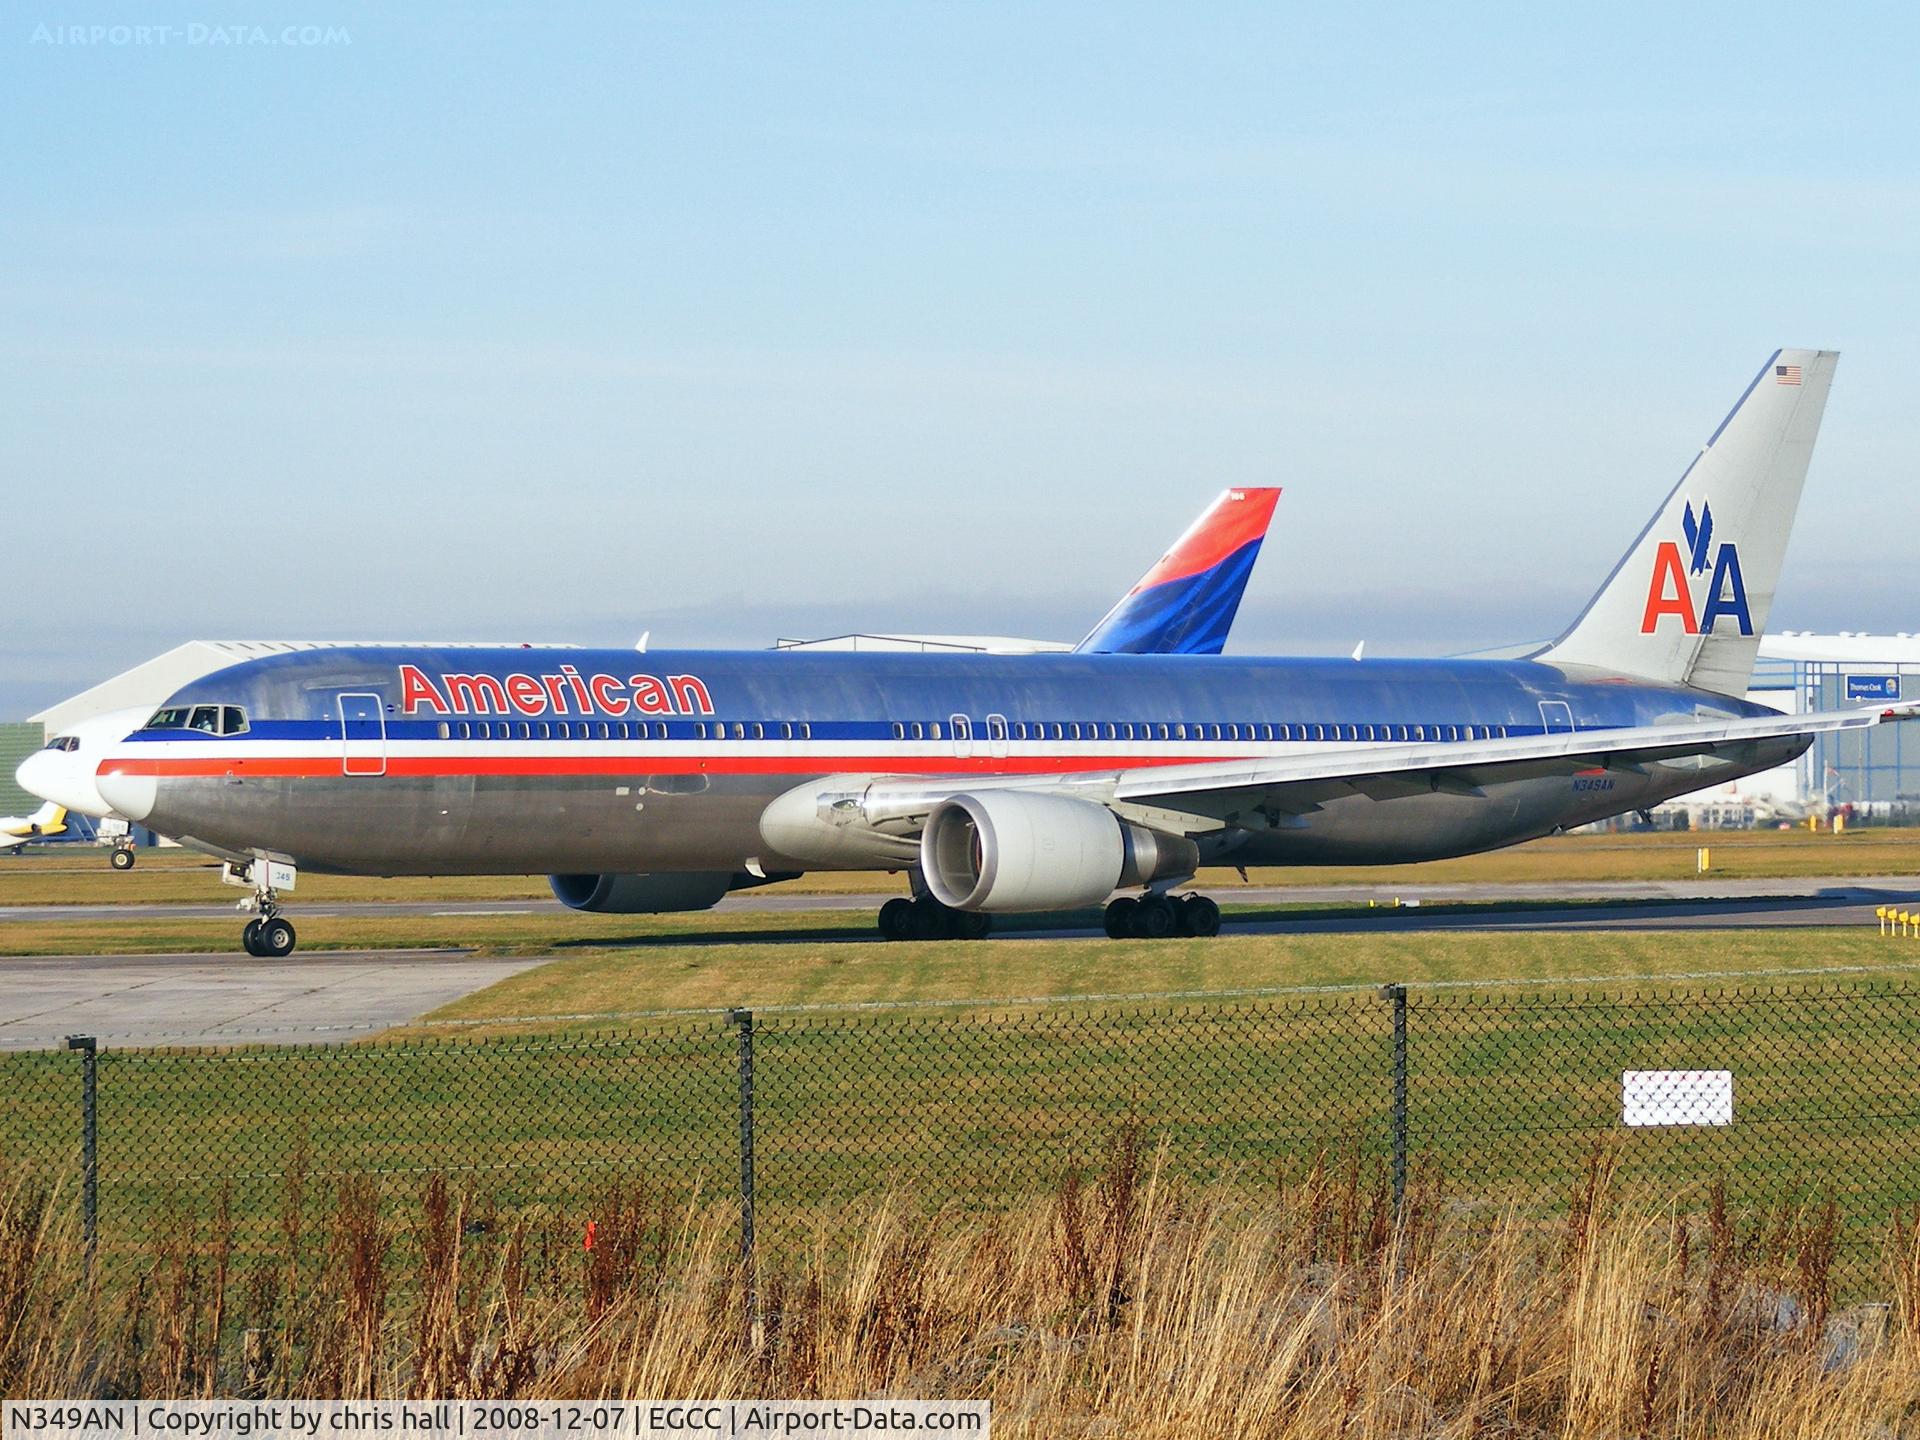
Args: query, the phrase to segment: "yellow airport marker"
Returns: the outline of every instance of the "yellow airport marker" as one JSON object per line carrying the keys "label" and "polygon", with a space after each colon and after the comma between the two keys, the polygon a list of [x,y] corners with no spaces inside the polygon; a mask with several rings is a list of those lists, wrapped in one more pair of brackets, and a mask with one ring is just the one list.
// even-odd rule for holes
{"label": "yellow airport marker", "polygon": [[1884,906],[1876,907],[1876,917],[1879,923],[1880,936],[1885,937],[1887,930],[1887,917],[1888,907]]}

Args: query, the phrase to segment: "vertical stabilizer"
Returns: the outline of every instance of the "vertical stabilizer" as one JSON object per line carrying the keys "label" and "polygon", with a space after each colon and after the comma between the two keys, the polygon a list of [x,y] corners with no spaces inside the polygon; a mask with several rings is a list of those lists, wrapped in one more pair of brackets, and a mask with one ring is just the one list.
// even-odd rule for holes
{"label": "vertical stabilizer", "polygon": [[1783,348],[1769,359],[1570,630],[1534,658],[1736,695],[1745,692],[1766,623],[1835,367],[1838,352]]}
{"label": "vertical stabilizer", "polygon": [[1080,653],[1161,654],[1219,654],[1223,648],[1281,493],[1278,488],[1238,488],[1224,491],[1175,544],[1075,648]]}

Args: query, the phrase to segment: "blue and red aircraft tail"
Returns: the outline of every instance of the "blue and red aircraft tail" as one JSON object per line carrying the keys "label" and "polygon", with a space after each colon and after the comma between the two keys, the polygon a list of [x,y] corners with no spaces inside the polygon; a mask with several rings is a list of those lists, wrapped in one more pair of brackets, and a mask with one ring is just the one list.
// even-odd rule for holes
{"label": "blue and red aircraft tail", "polygon": [[1219,654],[1222,650],[1281,492],[1278,488],[1238,488],[1225,491],[1158,562],[1076,647],[1077,653],[1148,654]]}

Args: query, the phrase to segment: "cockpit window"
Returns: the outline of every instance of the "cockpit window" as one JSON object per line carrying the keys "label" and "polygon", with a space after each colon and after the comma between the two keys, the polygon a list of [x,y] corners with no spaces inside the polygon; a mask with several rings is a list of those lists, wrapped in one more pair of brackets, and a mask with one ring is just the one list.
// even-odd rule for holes
{"label": "cockpit window", "polygon": [[79,737],[70,736],[57,736],[50,740],[44,748],[48,750],[70,753],[79,751]]}
{"label": "cockpit window", "polygon": [[248,721],[243,708],[229,705],[168,706],[156,712],[147,723],[147,729],[191,729],[212,735],[234,735],[248,730]]}

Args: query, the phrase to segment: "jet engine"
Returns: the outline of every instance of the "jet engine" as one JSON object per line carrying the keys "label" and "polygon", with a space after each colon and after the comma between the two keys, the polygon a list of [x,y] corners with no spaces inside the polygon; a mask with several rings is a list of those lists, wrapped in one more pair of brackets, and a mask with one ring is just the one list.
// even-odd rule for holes
{"label": "jet engine", "polygon": [[1099,804],[1061,796],[992,790],[945,799],[930,812],[921,837],[921,866],[931,893],[945,906],[968,911],[1013,912],[1076,908],[1102,903],[1119,886],[1194,873],[1200,859],[1196,845],[1183,837],[1169,836],[1123,821]]}
{"label": "jet engine", "polygon": [[556,874],[548,877],[554,896],[570,909],[596,913],[631,914],[706,910],[712,907],[740,881],[755,883],[749,878],[724,871],[644,874]]}

